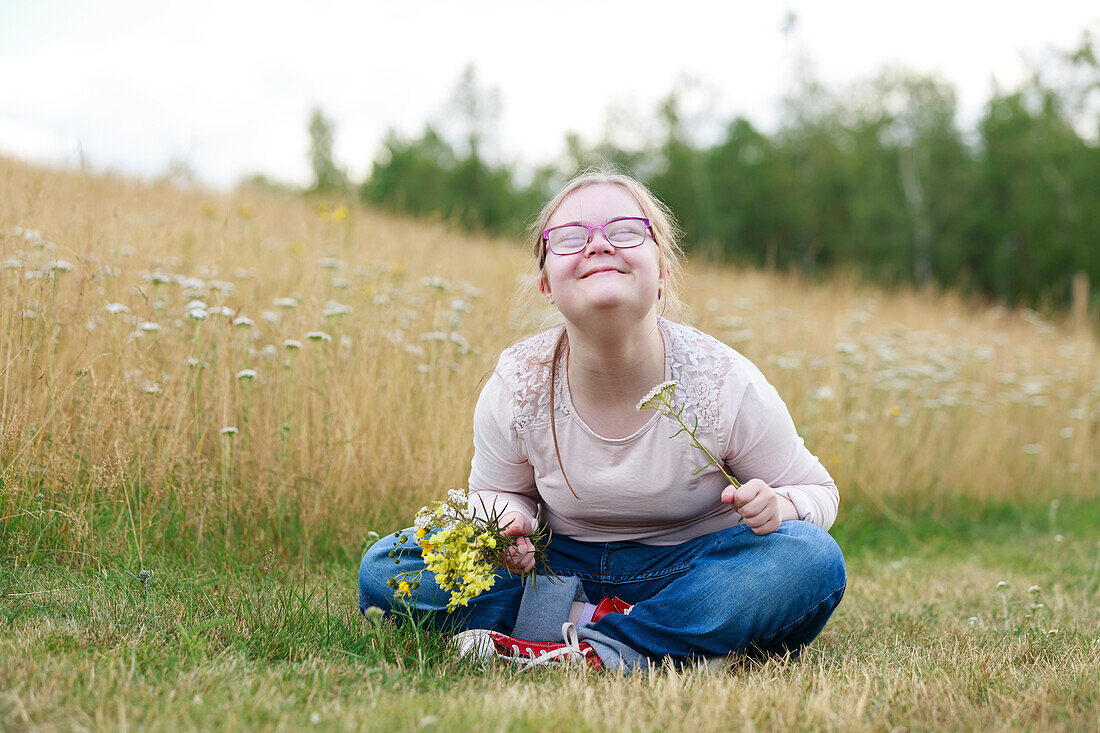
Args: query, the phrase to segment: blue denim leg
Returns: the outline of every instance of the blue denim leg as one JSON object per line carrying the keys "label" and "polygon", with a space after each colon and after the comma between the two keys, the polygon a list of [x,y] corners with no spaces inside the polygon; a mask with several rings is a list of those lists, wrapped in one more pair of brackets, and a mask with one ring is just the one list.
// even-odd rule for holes
{"label": "blue denim leg", "polygon": [[[609,614],[596,623],[581,625],[578,636],[592,645],[607,668],[641,669],[668,656],[681,661],[751,651],[796,655],[818,635],[842,597],[847,583],[843,554],[829,533],[805,521],[784,522],[776,532],[759,537],[743,524],[665,548],[629,542],[585,543],[554,534],[546,553],[548,564],[562,579],[579,579],[585,596],[593,602],[615,595],[635,605],[629,615]],[[445,611],[450,594],[440,590],[427,570],[408,608],[437,628],[454,631],[477,627],[513,634],[524,595],[521,578],[500,570],[493,588],[469,602],[469,607],[448,615]],[[394,610],[393,592],[385,582],[401,571],[416,572],[424,567],[417,546],[413,543],[397,564],[387,554],[399,546],[392,534],[381,539],[365,554],[359,571],[360,611],[373,604],[390,613]]]}
{"label": "blue denim leg", "polygon": [[[423,619],[433,628],[450,631],[478,628],[510,633],[515,623],[523,591],[522,579],[503,570],[497,572],[493,587],[470,601],[468,606],[447,614],[446,610],[451,594],[439,588],[432,573],[425,569],[420,550],[411,536],[405,545],[399,544],[397,536],[392,533],[383,537],[366,551],[361,563],[358,577],[359,591],[359,608],[362,613],[369,606],[377,606],[387,613],[406,610]],[[414,591],[411,599],[395,601],[393,589],[385,583],[401,572],[416,572],[424,570],[419,587]],[[390,551],[403,549],[398,559],[389,557]],[[414,534],[411,529],[396,534]]]}
{"label": "blue denim leg", "polygon": [[784,522],[776,532],[759,537],[743,524],[700,537],[672,547],[656,547],[627,543],[607,543],[596,588],[586,589],[590,597],[615,595],[636,604],[629,615],[610,614],[596,623],[580,627],[578,636],[592,644],[605,664],[617,655],[625,668],[643,667],[667,657],[686,660],[755,651],[796,655],[818,635],[842,597],[847,581],[842,553],[829,533],[805,521]]}

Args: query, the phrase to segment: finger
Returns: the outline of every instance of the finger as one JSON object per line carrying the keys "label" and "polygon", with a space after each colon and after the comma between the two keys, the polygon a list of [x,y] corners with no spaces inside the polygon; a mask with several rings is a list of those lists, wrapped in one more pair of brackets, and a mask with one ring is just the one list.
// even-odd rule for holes
{"label": "finger", "polygon": [[753,532],[759,535],[767,534],[776,530],[779,525],[778,516],[776,513],[766,511],[758,515],[748,518],[745,522]]}
{"label": "finger", "polygon": [[762,536],[774,532],[777,527],[772,522],[768,522],[759,527],[754,527],[750,525],[750,530],[759,536]]}
{"label": "finger", "polygon": [[769,509],[774,509],[777,502],[771,497],[762,494],[755,497],[751,500],[743,504],[738,510],[743,516],[758,516],[763,514],[767,514]]}

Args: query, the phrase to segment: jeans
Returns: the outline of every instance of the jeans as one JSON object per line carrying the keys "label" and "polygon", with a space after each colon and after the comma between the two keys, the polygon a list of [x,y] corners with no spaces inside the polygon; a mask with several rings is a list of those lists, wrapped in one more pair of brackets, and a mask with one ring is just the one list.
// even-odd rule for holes
{"label": "jeans", "polygon": [[668,657],[679,663],[743,653],[798,655],[820,632],[842,598],[846,585],[845,563],[839,547],[827,532],[806,521],[786,521],[773,533],[758,536],[742,524],[670,546],[652,546],[632,542],[584,543],[556,533],[547,547],[547,564],[558,577],[558,583],[542,577],[535,588],[505,571],[499,571],[493,587],[450,615],[445,610],[450,594],[439,589],[428,570],[413,598],[396,604],[386,581],[401,571],[418,571],[424,567],[416,544],[411,539],[398,564],[388,554],[398,543],[393,534],[381,538],[364,556],[359,571],[360,611],[374,605],[388,612],[404,605],[434,628],[452,632],[481,627],[510,635],[519,627],[532,639],[535,628],[560,629],[574,600],[598,601],[612,595],[635,605],[628,615],[611,613],[595,623],[578,625],[578,638],[591,644],[606,668],[630,670],[649,666]]}

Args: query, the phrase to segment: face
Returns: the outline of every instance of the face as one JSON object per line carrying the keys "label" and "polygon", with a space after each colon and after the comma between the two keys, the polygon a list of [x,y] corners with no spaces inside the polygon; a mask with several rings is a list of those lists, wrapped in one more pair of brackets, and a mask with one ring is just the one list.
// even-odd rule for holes
{"label": "face", "polygon": [[[562,312],[566,319],[574,322],[602,312],[617,311],[624,315],[645,316],[655,307],[658,290],[664,285],[658,248],[650,233],[641,245],[625,249],[617,249],[609,243],[601,230],[596,230],[586,248],[575,254],[560,256],[547,251],[539,290]],[[628,191],[620,185],[601,183],[583,187],[566,197],[550,218],[547,228],[573,223],[601,225],[612,219],[623,217],[644,217],[642,210]]]}

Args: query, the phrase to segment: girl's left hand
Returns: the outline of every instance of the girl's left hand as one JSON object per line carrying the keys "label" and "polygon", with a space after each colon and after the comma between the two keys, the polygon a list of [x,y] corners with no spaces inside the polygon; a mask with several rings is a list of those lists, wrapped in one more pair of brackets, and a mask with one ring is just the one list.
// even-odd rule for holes
{"label": "girl's left hand", "polygon": [[742,517],[744,522],[756,534],[763,535],[776,531],[784,519],[798,519],[798,514],[794,505],[788,498],[777,493],[762,480],[752,479],[738,488],[731,486],[726,488],[721,495],[721,501],[732,506]]}

